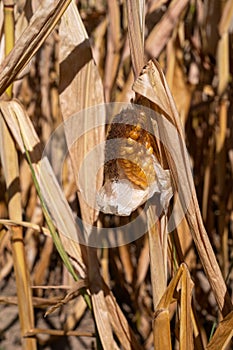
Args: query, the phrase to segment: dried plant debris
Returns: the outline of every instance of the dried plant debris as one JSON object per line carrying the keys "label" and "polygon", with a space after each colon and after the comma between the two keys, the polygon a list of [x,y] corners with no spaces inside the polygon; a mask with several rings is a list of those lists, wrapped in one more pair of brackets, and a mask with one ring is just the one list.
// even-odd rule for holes
{"label": "dried plant debris", "polygon": [[127,216],[152,197],[155,193],[159,194],[159,203],[166,211],[172,194],[171,182],[169,170],[163,169],[157,159],[158,150],[149,115],[140,106],[132,105],[131,108],[126,109],[114,117],[108,131],[105,153],[105,183],[97,195],[97,202],[101,211],[122,216]]}
{"label": "dried plant debris", "polygon": [[[232,28],[233,0],[220,1],[194,0],[86,0],[22,1],[0,0],[0,81],[1,101],[0,226],[0,349],[14,350],[29,349],[96,349],[101,346],[105,349],[159,349],[230,350],[232,333],[233,247],[233,83],[233,35]],[[14,117],[19,113],[18,119],[36,174],[43,175],[40,187],[73,266],[80,276],[89,280],[84,287],[91,299],[94,309],[90,312],[77,287],[60,259],[46,225],[30,170],[26,161],[18,123]],[[64,148],[59,135],[51,147],[52,167],[37,155],[38,148],[48,144],[55,129],[77,112],[82,112],[82,126],[79,121],[66,130],[64,139],[70,152],[64,163],[61,183],[56,181],[60,168],[59,154]],[[197,195],[194,206],[189,204],[190,193],[183,191],[184,200],[188,203],[186,216],[178,226],[171,220],[184,184],[177,174],[182,173],[183,165],[190,169],[189,178]],[[74,226],[77,218],[94,226],[93,241],[98,240],[98,249],[79,245],[85,233],[85,225]],[[98,124],[97,112],[91,120],[88,107],[96,111],[101,104],[103,108],[101,127],[94,127],[74,144],[80,129]],[[178,144],[165,125],[172,124],[188,150],[185,165]],[[101,156],[94,156],[79,178],[80,165],[92,149],[99,144],[103,145]],[[165,213],[154,219],[153,203],[163,206]],[[94,205],[83,199],[80,189],[90,192]],[[121,109],[108,110],[106,103],[121,102]],[[5,52],[4,44],[13,33],[16,43],[11,42]],[[4,11],[11,14],[11,25],[5,18]],[[44,318],[45,312],[57,307],[56,311]],[[66,298],[66,291],[70,291],[74,298]],[[93,169],[100,166],[98,177]],[[14,48],[5,58],[10,46]],[[168,234],[170,226],[175,229]]]}

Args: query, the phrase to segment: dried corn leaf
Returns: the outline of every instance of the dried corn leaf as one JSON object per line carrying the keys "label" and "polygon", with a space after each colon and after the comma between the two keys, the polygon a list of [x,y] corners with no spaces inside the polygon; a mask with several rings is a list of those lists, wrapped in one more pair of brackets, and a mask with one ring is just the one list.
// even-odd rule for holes
{"label": "dried corn leaf", "polygon": [[156,310],[158,304],[166,289],[167,279],[167,268],[166,270],[167,262],[167,247],[166,243],[163,247],[163,241],[167,242],[167,238],[165,233],[165,238],[160,236],[161,231],[160,221],[155,223],[155,208],[152,206],[150,206],[147,211],[148,228],[150,256],[150,266],[152,286],[153,300],[154,310]]}
{"label": "dried corn leaf", "polygon": [[[195,243],[201,260],[219,307],[223,314],[231,310],[232,306],[221,272],[207,234],[203,225],[195,191],[193,179],[189,162],[189,159],[185,145],[181,123],[173,100],[165,79],[161,69],[156,61],[149,61],[139,78],[135,82],[133,87],[134,91],[143,96],[152,102],[152,108],[161,109],[161,118],[158,127],[161,139],[165,146],[165,151],[166,159],[170,169],[174,186],[178,192],[179,198],[176,214],[178,214],[179,222],[176,221],[176,225],[180,222],[183,217],[186,216]],[[170,226],[170,230],[176,228]]]}
{"label": "dried corn leaf", "polygon": [[188,0],[173,0],[170,5],[163,17],[150,33],[146,41],[145,46],[146,51],[149,55],[157,58],[161,52],[164,48],[170,37],[172,32],[177,24],[180,16],[182,12],[186,7],[189,2]]}
{"label": "dried corn leaf", "polygon": [[[8,253],[7,252],[5,258],[4,262],[4,266],[1,268],[0,273],[0,281],[1,281],[9,275],[12,270],[13,264],[14,262],[13,261],[12,254]],[[9,237],[8,238],[9,240]]]}
{"label": "dried corn leaf", "polygon": [[[177,110],[180,116],[183,125],[185,125],[190,107],[192,95],[195,86],[187,82],[187,78],[184,72],[183,65],[184,67],[184,62],[178,58],[183,54],[181,50],[176,44],[177,36],[177,32],[176,30],[172,37],[167,46],[167,64],[166,79],[176,104]],[[197,77],[198,72],[196,72],[195,79],[196,77],[195,83],[197,83],[198,75]],[[194,76],[191,81],[194,83]],[[182,33],[184,30],[182,26]]]}
{"label": "dried corn leaf", "polygon": [[14,142],[10,134],[6,124],[3,118],[0,118],[0,152],[2,165],[4,172],[6,183],[8,190],[9,199],[8,208],[9,214],[11,219],[16,220],[22,220],[22,214],[21,201],[19,189],[19,177],[18,158],[17,153]]}
{"label": "dried corn leaf", "polygon": [[142,350],[142,347],[138,342],[124,315],[116,301],[115,298],[108,288],[105,285],[104,291],[106,295],[105,299],[108,310],[110,317],[110,321],[112,325],[114,331],[122,346],[124,350],[132,350],[130,349],[138,350]]}
{"label": "dried corn leaf", "polygon": [[192,308],[191,299],[193,284],[188,270],[186,266],[187,265],[182,265],[183,271],[182,270],[181,285],[181,301],[180,324],[180,350],[193,349],[194,346],[193,341],[192,317],[191,312]]}
{"label": "dried corn leaf", "polygon": [[[59,33],[61,40],[59,57],[60,61],[60,96],[61,108],[64,121],[64,128],[68,149],[72,164],[76,184],[78,190],[78,194],[82,217],[81,219],[87,238],[87,244],[92,230],[92,226],[97,219],[98,215],[98,211],[95,207],[95,191],[99,189],[102,184],[103,178],[103,171],[95,172],[95,164],[91,164],[87,162],[86,158],[89,153],[105,139],[105,111],[103,107],[102,114],[98,114],[94,106],[104,102],[103,91],[103,87],[96,67],[93,60],[90,44],[86,31],[78,11],[74,2],[72,2],[62,19],[59,28]],[[95,249],[89,248],[88,251],[89,277],[94,315],[102,345],[104,349],[114,348],[114,342],[113,335],[102,287],[102,283],[98,268],[98,261]],[[104,156],[103,148],[101,153],[93,159],[94,163],[103,164]],[[91,204],[85,200],[85,195],[91,198]],[[95,177],[93,186],[93,173]],[[82,58],[78,61],[77,57]]]}
{"label": "dried corn leaf", "polygon": [[141,250],[140,256],[138,260],[136,277],[137,275],[136,287],[139,287],[145,279],[149,266],[150,262],[149,249],[149,244],[148,237],[146,234],[145,239],[145,240],[143,248]]}
{"label": "dried corn leaf", "polygon": [[148,13],[154,12],[163,6],[169,1],[167,0],[158,0],[156,1],[149,1]]}
{"label": "dried corn leaf", "polygon": [[2,115],[6,118],[6,121],[10,130],[19,146],[22,153],[26,153],[23,144],[21,134],[23,135],[26,148],[30,153],[35,173],[39,182],[41,190],[44,200],[57,228],[61,234],[60,237],[67,253],[77,262],[77,268],[81,276],[84,276],[83,253],[78,242],[82,240],[82,237],[76,224],[75,224],[71,210],[68,204],[53,172],[47,158],[45,157],[41,159],[41,145],[32,123],[20,104],[16,100],[9,102],[1,101],[0,107]]}
{"label": "dried corn leaf", "polygon": [[119,246],[119,256],[122,263],[122,265],[126,281],[130,284],[133,282],[134,270],[133,263],[130,254],[130,245],[123,245]]}
{"label": "dried corn leaf", "polygon": [[121,19],[120,16],[120,9],[116,0],[110,1],[112,0],[108,0],[108,4],[109,22],[110,31],[111,33],[112,43],[115,51],[119,50],[120,46],[121,37],[120,24]]}
{"label": "dried corn leaf", "polygon": [[0,15],[1,13],[0,20],[0,28],[2,34],[2,32],[4,19],[3,12],[3,2],[1,2],[0,5]]}
{"label": "dried corn leaf", "polygon": [[[114,341],[111,324],[110,323],[110,318],[111,316],[107,308],[103,290],[101,289],[100,289],[94,292],[93,291],[92,289],[92,301],[93,311],[95,316],[95,320],[97,325],[99,334],[103,348],[104,350],[113,349],[114,349]],[[97,285],[97,283],[96,282],[95,285],[95,289]]]}
{"label": "dried corn leaf", "polygon": [[181,279],[184,268],[186,268],[185,264],[181,264],[178,270],[175,275],[170,282],[167,288],[158,305],[157,310],[162,309],[168,309],[170,304],[175,301],[174,297],[174,293]]}
{"label": "dried corn leaf", "polygon": [[[12,255],[14,264],[14,268],[17,287],[17,291],[19,314],[20,323],[22,336],[30,330],[34,325],[34,316],[32,302],[32,297],[29,274],[27,265],[23,240],[23,232],[21,226],[11,226],[10,228],[12,247]],[[7,127],[5,118],[9,118],[7,114],[0,111],[0,135],[1,143],[0,147],[1,159],[5,176],[9,198],[8,207],[9,215],[12,220],[21,220],[22,216],[21,199],[20,195],[19,176],[18,157],[16,147],[13,139]],[[22,346],[25,350],[28,346],[32,349],[36,349],[36,344],[34,339],[22,339]]]}
{"label": "dried corn leaf", "polygon": [[229,32],[230,29],[232,29],[233,19],[233,4],[231,0],[229,0],[225,2],[224,7],[220,21],[219,26],[218,24],[219,32],[219,33],[221,37],[224,33]]}
{"label": "dried corn leaf", "polygon": [[111,100],[111,93],[113,85],[116,79],[117,72],[119,67],[119,63],[121,58],[120,53],[121,45],[122,47],[121,38],[120,26],[121,24],[120,9],[116,0],[108,0],[108,10],[109,16],[108,20],[109,22],[108,26],[107,41],[107,45],[105,65],[104,76],[104,81],[105,101],[108,102]]}
{"label": "dried corn leaf", "polygon": [[61,0],[54,3],[49,0],[44,0],[40,8],[36,12],[32,18],[30,24],[17,41],[14,47],[10,53],[5,59],[2,63],[0,67],[0,95],[5,91],[8,86],[12,83],[17,76],[20,71],[24,68],[29,61],[38,50],[44,41],[54,28],[57,23],[69,4],[71,0]]}
{"label": "dried corn leaf", "polygon": [[[89,285],[92,298],[92,301],[96,324],[100,333],[100,338],[104,344],[101,344],[107,348],[108,344],[113,344],[111,333],[113,330],[121,345],[123,349],[128,350],[133,349],[138,350],[142,350],[142,348],[139,344],[134,334],[127,321],[127,320],[116,301],[114,296],[103,280],[99,275],[98,264],[96,261],[95,255],[96,253],[94,249],[90,249],[89,256],[92,258],[88,261],[95,264],[91,266],[89,273]],[[109,328],[106,328],[106,323],[108,323],[107,326]],[[115,342],[113,347],[116,347]]]}
{"label": "dried corn leaf", "polygon": [[208,344],[206,348],[206,350],[224,350],[229,343],[233,335],[233,311],[232,311],[221,321],[211,340]]}
{"label": "dried corn leaf", "polygon": [[181,318],[180,319],[180,331],[179,335],[180,343],[180,349],[193,349],[193,333],[191,321],[191,295],[193,284],[190,277],[189,272],[185,264],[181,264],[178,271],[169,284],[157,307],[155,314],[154,327],[154,340],[156,349],[165,349],[166,347],[163,348],[162,345],[166,343],[169,347],[168,339],[162,339],[161,334],[168,337],[170,329],[168,324],[169,320],[169,306],[174,300],[174,294],[179,285],[181,290],[180,311]]}
{"label": "dried corn leaf", "polygon": [[[61,108],[64,121],[68,121],[68,123],[64,123],[66,139],[76,181],[83,221],[86,229],[90,231],[85,224],[93,224],[97,218],[98,212],[94,207],[87,204],[80,191],[80,182],[79,178],[80,167],[82,166],[84,172],[82,176],[83,184],[82,188],[85,194],[90,192],[90,177],[94,171],[89,167],[85,161],[87,154],[97,145],[104,141],[105,135],[105,113],[103,107],[103,114],[93,119],[89,115],[92,111],[87,108],[103,103],[104,101],[102,84],[96,67],[93,60],[89,40],[80,16],[73,1],[62,18],[59,30],[61,41],[59,57],[60,61],[60,96]],[[102,170],[96,176],[96,186],[97,190],[102,184],[103,178]],[[103,155],[99,154],[98,164],[103,164]],[[81,134],[78,139],[77,132],[81,130]],[[95,125],[90,125],[92,120]]]}
{"label": "dried corn leaf", "polygon": [[[147,190],[149,190],[142,202],[137,203],[138,207],[147,200],[152,197],[156,202],[155,206],[149,205],[147,212],[149,243],[151,269],[151,275],[154,311],[160,300],[165,290],[167,278],[167,235],[166,226],[164,230],[161,224],[161,220],[157,220],[161,215],[161,207],[163,212],[166,212],[172,195],[172,191],[170,179],[170,174],[168,170],[164,170],[159,161],[159,146],[155,137],[152,141],[149,136],[148,142],[154,151],[151,157],[155,156],[153,167],[149,167],[148,174],[138,161],[137,163],[147,176]],[[144,64],[144,5],[145,5],[144,1],[134,1],[128,0],[127,2],[129,29],[129,38],[132,62],[135,78],[137,78]],[[143,115],[142,112],[137,115],[137,125],[141,125],[141,121],[143,120],[143,116],[148,118],[146,125],[151,123],[152,115]],[[143,164],[148,164],[147,155],[143,155]],[[156,136],[155,128],[149,129],[153,136]],[[149,180],[152,173],[155,174],[153,181]],[[153,194],[159,193],[160,197],[159,199]],[[135,153],[140,155],[140,152],[136,148]],[[142,128],[148,130],[143,123],[142,124]],[[133,203],[133,196],[131,196],[132,200],[130,201]],[[133,193],[137,192],[133,189]],[[154,188],[151,191],[150,187]]]}
{"label": "dried corn leaf", "polygon": [[170,319],[169,310],[167,309],[160,309],[156,311],[154,320],[153,324],[154,332],[154,349],[157,350],[171,350],[172,348],[171,342],[170,323]]}
{"label": "dried corn leaf", "polygon": [[218,93],[220,96],[225,92],[229,82],[230,76],[229,55],[229,36],[227,32],[226,33],[224,32],[221,38],[218,43],[217,56],[217,60],[219,76],[218,91]]}
{"label": "dried corn leaf", "polygon": [[127,0],[127,8],[128,26],[129,42],[130,46],[132,63],[135,77],[137,77],[141,70],[144,65],[144,42],[145,22],[144,24],[145,16],[145,0]]}
{"label": "dried corn leaf", "polygon": [[69,309],[70,311],[67,317],[66,321],[64,325],[64,329],[68,329],[70,330],[74,329],[76,324],[80,321],[84,314],[87,307],[87,306],[84,299],[80,296],[70,305]]}
{"label": "dried corn leaf", "polygon": [[233,22],[233,5],[232,1],[228,0],[225,4],[219,25],[219,33],[221,37],[218,43],[217,55],[218,73],[219,81],[218,88],[218,92],[220,96],[226,89],[228,85],[230,77],[229,56],[229,32]]}

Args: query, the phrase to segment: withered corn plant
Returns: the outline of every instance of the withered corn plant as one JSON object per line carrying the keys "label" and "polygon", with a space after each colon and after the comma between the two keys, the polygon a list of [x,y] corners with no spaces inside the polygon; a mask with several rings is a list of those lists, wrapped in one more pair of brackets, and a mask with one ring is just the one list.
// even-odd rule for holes
{"label": "withered corn plant", "polygon": [[65,0],[21,1],[5,0],[0,2],[0,95],[0,154],[1,158],[0,225],[0,284],[1,292],[0,349],[146,349],[202,349],[215,350],[232,348],[231,338],[233,331],[232,293],[233,199],[232,72],[233,68],[232,41],[233,4],[231,0],[160,0],[85,0],[75,1]]}

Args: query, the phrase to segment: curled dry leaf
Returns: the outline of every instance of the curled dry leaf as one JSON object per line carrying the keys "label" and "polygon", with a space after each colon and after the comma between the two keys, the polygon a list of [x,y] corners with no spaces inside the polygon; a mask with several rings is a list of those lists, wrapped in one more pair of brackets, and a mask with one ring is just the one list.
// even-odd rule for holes
{"label": "curled dry leaf", "polygon": [[14,80],[41,46],[45,40],[54,28],[69,4],[71,0],[59,0],[54,3],[49,0],[45,0],[42,4],[38,9],[33,16],[29,25],[17,41],[14,47],[7,57],[5,58],[0,67],[0,94],[2,94],[6,89]]}
{"label": "curled dry leaf", "polygon": [[80,290],[84,288],[87,288],[88,284],[87,280],[85,279],[80,279],[79,281],[75,283],[71,290],[68,292],[66,296],[59,301],[49,309],[46,311],[45,316],[45,317],[52,313],[59,308],[78,296],[80,294]]}
{"label": "curled dry leaf", "polygon": [[[162,71],[158,63],[151,60],[147,64],[139,78],[135,82],[133,88],[136,93],[150,101],[152,109],[159,110],[161,116],[159,126],[159,132],[164,145],[164,154],[170,170],[172,178],[172,184],[178,196],[176,211],[173,211],[175,221],[177,226],[181,220],[186,217],[191,232],[204,268],[219,307],[224,315],[232,309],[232,304],[227,289],[214,253],[202,221],[195,190],[194,183],[189,158],[185,144],[182,127],[174,102]],[[176,228],[171,226],[169,230]]]}

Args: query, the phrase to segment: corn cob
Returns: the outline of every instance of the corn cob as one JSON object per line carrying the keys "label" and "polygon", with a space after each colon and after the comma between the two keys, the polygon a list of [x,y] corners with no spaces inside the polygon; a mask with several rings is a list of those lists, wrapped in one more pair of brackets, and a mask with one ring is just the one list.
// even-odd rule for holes
{"label": "corn cob", "polygon": [[112,180],[117,180],[123,176],[130,180],[132,184],[140,188],[145,189],[156,180],[156,176],[153,164],[155,155],[156,158],[157,148],[155,138],[152,133],[152,127],[149,117],[145,112],[138,108],[129,109],[129,108],[114,117],[109,129],[107,137],[107,141],[117,139],[119,142],[113,146],[108,142],[105,152],[107,161],[105,165],[105,175]]}

